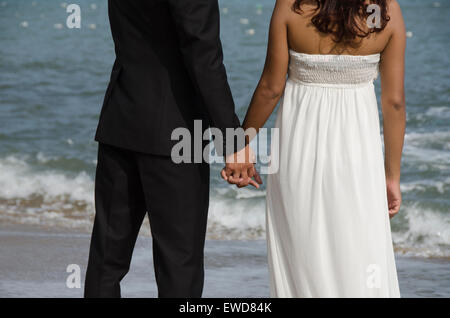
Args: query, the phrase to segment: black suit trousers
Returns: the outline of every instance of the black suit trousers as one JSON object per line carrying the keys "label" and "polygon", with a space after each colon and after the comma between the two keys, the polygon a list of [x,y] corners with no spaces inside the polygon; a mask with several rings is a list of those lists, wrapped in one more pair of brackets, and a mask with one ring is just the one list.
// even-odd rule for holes
{"label": "black suit trousers", "polygon": [[209,194],[209,167],[208,163],[196,164],[174,164],[170,157],[147,154],[131,151],[99,143],[98,160],[95,184],[95,203],[96,211],[85,284],[85,297],[120,297],[120,282],[129,270],[133,250],[143,219],[148,211],[152,235],[154,267],[159,297],[201,297],[204,278],[203,254],[207,221]]}

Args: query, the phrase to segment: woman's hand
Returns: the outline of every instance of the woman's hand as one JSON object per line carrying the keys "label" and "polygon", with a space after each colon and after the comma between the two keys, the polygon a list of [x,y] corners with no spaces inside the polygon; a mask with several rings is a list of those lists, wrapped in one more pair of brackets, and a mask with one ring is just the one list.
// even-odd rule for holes
{"label": "woman's hand", "polygon": [[399,211],[402,201],[402,197],[400,187],[400,182],[397,180],[391,180],[387,179],[386,182],[387,190],[387,194],[389,213],[390,218],[394,217]]}
{"label": "woman's hand", "polygon": [[259,185],[262,184],[262,180],[259,175],[255,168],[254,164],[256,161],[256,157],[249,145],[246,146],[246,147],[234,154],[230,155],[225,158],[226,164],[225,168],[221,172],[221,177],[229,183],[234,184],[240,188],[250,185],[254,186],[255,188],[259,188]]}

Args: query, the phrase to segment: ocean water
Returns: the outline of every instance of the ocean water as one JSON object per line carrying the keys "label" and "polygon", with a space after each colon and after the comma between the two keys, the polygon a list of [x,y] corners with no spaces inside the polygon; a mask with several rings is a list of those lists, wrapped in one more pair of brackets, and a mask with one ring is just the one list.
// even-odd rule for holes
{"label": "ocean water", "polygon": [[[99,113],[114,58],[113,45],[108,25],[106,1],[92,0],[77,0],[81,7],[82,29],[68,29],[65,24],[67,3],[53,0],[0,0],[0,224],[27,224],[61,229],[68,228],[89,232],[94,215],[93,200],[93,179],[96,161],[96,144],[93,140]],[[420,257],[450,258],[450,124],[449,31],[447,18],[450,14],[450,1],[400,0],[409,33],[406,64],[407,132],[403,163],[403,175],[402,186],[404,202],[400,215],[392,221],[394,245],[398,253]],[[264,61],[268,26],[274,0],[221,0],[222,39],[229,79],[239,115],[242,120],[260,75]],[[219,177],[220,165],[212,165],[212,186],[208,237],[223,240],[239,240],[260,239],[264,237],[264,224],[265,190],[235,189],[222,182]],[[266,127],[272,127],[275,119],[272,115]],[[379,81],[375,84],[379,92]]]}

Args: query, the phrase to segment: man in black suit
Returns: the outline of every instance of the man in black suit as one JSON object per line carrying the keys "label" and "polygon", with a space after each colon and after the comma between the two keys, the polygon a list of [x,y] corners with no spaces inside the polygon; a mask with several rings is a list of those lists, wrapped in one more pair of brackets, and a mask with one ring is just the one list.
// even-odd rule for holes
{"label": "man in black suit", "polygon": [[[187,163],[175,164],[170,157],[172,147],[177,141],[170,140],[174,128],[186,128],[193,133],[194,120],[202,120],[204,129],[210,126],[218,128],[225,134],[226,128],[236,128],[241,126],[236,115],[224,65],[219,34],[219,13],[217,0],[109,0],[109,16],[115,47],[116,57],[101,113],[96,138],[99,143],[95,190],[96,212],[85,284],[85,297],[120,297],[120,281],[128,271],[135,243],[143,218],[148,210],[153,242],[154,264],[159,297],[201,297],[204,277],[203,255],[209,198],[209,167],[207,163]],[[244,169],[253,169],[253,165],[243,164]]]}

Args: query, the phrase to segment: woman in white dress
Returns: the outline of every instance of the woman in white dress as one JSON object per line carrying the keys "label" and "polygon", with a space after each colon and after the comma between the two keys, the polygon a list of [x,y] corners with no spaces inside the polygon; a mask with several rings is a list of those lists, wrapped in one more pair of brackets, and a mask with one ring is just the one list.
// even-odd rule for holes
{"label": "woman in white dress", "polygon": [[[281,98],[275,126],[279,129],[279,139],[271,142],[279,144],[278,172],[268,176],[267,193],[267,234],[271,293],[272,297],[400,297],[392,243],[389,218],[398,213],[401,204],[400,181],[400,167],[405,125],[404,72],[405,30],[400,8],[396,1],[315,0],[277,0],[271,22],[266,64],[245,119],[244,128],[261,129]],[[379,72],[381,76],[381,100],[385,153],[383,158],[377,102],[373,83]],[[369,18],[370,22],[379,23],[375,29],[367,20],[369,15],[366,11],[368,3],[375,3],[379,20]],[[248,184],[248,179],[231,174],[223,178],[242,187]]]}

